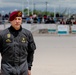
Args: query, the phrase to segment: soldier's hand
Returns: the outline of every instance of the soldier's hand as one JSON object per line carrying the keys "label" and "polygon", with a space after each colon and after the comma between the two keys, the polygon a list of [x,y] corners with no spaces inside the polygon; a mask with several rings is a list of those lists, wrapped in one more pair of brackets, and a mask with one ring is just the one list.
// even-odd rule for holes
{"label": "soldier's hand", "polygon": [[28,70],[28,75],[31,75],[31,70]]}

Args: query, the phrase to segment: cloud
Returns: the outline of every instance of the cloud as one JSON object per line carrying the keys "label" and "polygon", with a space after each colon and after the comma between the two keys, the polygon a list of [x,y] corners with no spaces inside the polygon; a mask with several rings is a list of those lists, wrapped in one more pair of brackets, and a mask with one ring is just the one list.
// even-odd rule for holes
{"label": "cloud", "polygon": [[[18,8],[22,9],[23,4],[25,9],[27,6],[28,8],[28,1],[29,1],[29,8],[32,9],[32,1],[33,1],[33,6],[34,8],[34,4],[35,2],[35,7],[36,9],[45,10],[46,6],[46,1],[47,3],[47,5],[48,9],[52,10],[50,9],[55,7],[57,8],[61,7],[59,8],[76,8],[76,0],[30,0],[26,1],[28,0],[0,0],[0,10],[3,10],[7,9],[9,11],[16,9],[20,9]],[[5,8],[6,9],[4,9],[4,8]]]}
{"label": "cloud", "polygon": [[[56,7],[54,6],[58,7],[60,5],[61,6],[62,4],[62,7],[76,7],[76,0],[32,0],[28,0],[30,5],[30,9],[32,5],[32,1],[35,3],[37,8],[39,7],[39,8],[43,7],[47,4],[44,2],[48,1],[47,2],[49,5],[49,7]],[[0,0],[0,6],[2,7],[16,7],[14,6],[19,7],[23,6],[22,5],[22,1],[25,5],[26,6],[28,6],[27,0]],[[8,5],[9,6],[7,6],[7,5]],[[41,6],[41,5],[42,5],[43,6]],[[39,6],[39,5],[40,5],[40,6]]]}

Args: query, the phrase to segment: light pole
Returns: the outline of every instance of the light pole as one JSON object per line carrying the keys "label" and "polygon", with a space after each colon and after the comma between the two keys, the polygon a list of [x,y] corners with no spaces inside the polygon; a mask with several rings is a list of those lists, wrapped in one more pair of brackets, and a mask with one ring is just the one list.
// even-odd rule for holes
{"label": "light pole", "polygon": [[35,12],[35,2],[34,4],[34,14]]}
{"label": "light pole", "polygon": [[48,2],[45,2],[46,6],[46,16],[47,14],[47,6]]}
{"label": "light pole", "polygon": [[27,0],[28,4],[28,17],[29,15],[29,0]]}
{"label": "light pole", "polygon": [[22,1],[22,14],[23,12],[22,16],[24,17],[24,4],[23,0]]}
{"label": "light pole", "polygon": [[33,14],[33,8],[34,10],[33,4],[33,0],[32,1],[32,16]]}
{"label": "light pole", "polygon": [[54,5],[54,19],[56,16],[56,7]]}

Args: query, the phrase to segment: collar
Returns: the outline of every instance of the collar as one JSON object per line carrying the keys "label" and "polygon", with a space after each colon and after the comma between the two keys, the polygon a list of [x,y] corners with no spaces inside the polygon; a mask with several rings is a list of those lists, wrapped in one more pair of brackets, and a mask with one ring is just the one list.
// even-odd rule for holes
{"label": "collar", "polygon": [[15,30],[11,25],[9,29],[13,32],[18,32],[22,30],[22,28],[21,26],[19,30]]}

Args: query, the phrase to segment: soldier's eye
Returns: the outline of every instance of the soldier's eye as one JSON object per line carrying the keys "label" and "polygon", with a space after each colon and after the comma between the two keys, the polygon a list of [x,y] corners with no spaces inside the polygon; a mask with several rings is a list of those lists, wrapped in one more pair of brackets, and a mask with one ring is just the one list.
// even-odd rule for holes
{"label": "soldier's eye", "polygon": [[21,20],[21,18],[18,18],[18,20]]}

